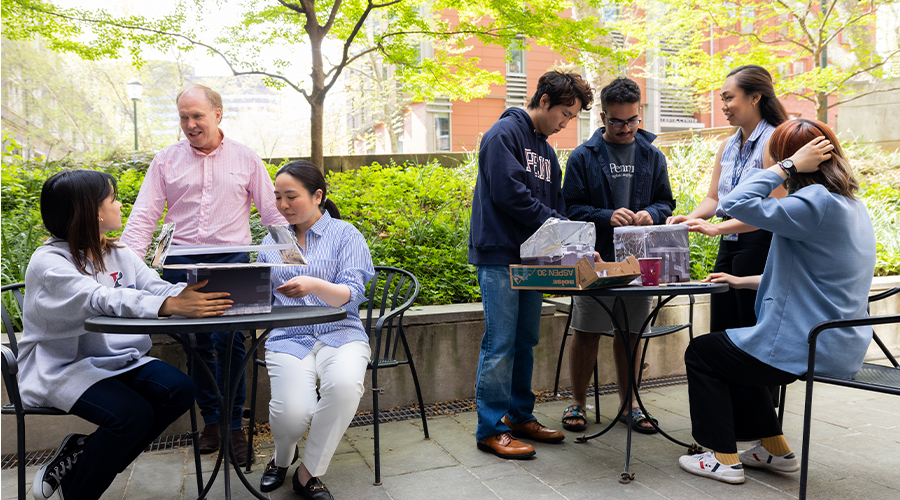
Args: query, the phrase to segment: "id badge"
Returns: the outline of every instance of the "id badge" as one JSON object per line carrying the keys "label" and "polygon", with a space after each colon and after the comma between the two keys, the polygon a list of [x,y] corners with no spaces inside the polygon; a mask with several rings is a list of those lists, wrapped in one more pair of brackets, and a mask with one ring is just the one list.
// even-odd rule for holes
{"label": "id badge", "polygon": [[737,242],[738,240],[738,234],[728,234],[723,236],[723,241],[733,242]]}

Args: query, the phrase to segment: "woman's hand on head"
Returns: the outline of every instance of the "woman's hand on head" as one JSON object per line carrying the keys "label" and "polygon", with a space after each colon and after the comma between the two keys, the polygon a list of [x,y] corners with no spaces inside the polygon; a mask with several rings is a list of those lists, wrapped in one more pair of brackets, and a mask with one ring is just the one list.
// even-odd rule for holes
{"label": "woman's hand on head", "polygon": [[689,219],[684,221],[683,223],[688,226],[690,232],[695,232],[703,234],[707,236],[716,236],[720,234],[717,224],[710,223],[709,221],[697,218],[695,219]]}
{"label": "woman's hand on head", "polygon": [[814,138],[808,143],[795,152],[790,158],[798,172],[803,173],[808,173],[817,171],[821,163],[831,158],[830,152],[834,149],[834,145],[822,135]]}
{"label": "woman's hand on head", "polygon": [[208,283],[206,280],[185,287],[179,295],[174,297],[168,297],[163,303],[159,311],[159,316],[177,315],[195,318],[222,315],[224,311],[232,307],[233,300],[227,299],[231,294],[224,292],[216,292],[206,293],[197,291]]}
{"label": "woman's hand on head", "polygon": [[308,276],[296,276],[275,289],[278,292],[288,297],[295,298],[301,298],[316,292],[320,279]]}

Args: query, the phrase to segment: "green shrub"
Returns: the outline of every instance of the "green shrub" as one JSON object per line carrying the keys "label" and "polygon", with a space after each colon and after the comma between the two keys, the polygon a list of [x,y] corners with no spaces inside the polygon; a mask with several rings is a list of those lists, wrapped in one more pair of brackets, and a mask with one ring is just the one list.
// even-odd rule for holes
{"label": "green shrub", "polygon": [[473,267],[467,264],[468,227],[473,184],[466,168],[454,169],[443,168],[436,161],[425,165],[385,165],[375,164],[344,173],[329,174],[330,196],[339,208],[342,218],[355,225],[367,240],[375,264],[403,268],[413,273],[420,280],[421,290],[418,301],[422,304],[443,304],[478,301],[480,297]]}

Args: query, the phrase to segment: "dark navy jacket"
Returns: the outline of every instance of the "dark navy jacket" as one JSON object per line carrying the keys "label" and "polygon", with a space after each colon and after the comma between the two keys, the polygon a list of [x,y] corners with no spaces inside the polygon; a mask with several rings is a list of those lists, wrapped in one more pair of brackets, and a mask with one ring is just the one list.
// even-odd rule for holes
{"label": "dark navy jacket", "polygon": [[[595,247],[605,262],[614,261],[613,230],[609,220],[615,210],[610,184],[610,169],[602,167],[609,164],[606,143],[603,137],[604,128],[599,128],[591,138],[572,152],[567,163],[563,192],[570,220],[589,221],[595,222],[597,239]],[[651,143],[657,136],[640,128],[635,135],[636,146],[634,159],[635,169],[632,198],[628,207],[634,213],[644,209],[650,214],[655,224],[663,224],[676,205],[669,183],[665,155]]]}
{"label": "dark navy jacket", "polygon": [[520,263],[520,245],[550,217],[565,218],[565,204],[561,190],[561,171],[555,151],[547,142],[547,136],[537,134],[527,111],[513,107],[504,111],[500,118],[483,136],[480,146],[477,177],[473,199],[470,230],[468,263],[475,265],[507,265]]}

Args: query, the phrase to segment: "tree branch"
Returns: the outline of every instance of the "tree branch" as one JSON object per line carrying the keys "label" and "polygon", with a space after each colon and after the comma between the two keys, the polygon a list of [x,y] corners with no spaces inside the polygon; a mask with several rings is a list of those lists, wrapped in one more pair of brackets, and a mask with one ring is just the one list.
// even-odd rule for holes
{"label": "tree branch", "polygon": [[869,67],[860,69],[852,73],[839,82],[838,88],[848,81],[860,75],[868,72],[885,65],[892,58],[896,55],[900,54],[900,49],[898,49],[885,56],[882,61]]}
{"label": "tree branch", "polygon": [[[330,69],[328,74],[334,73],[329,83],[324,86],[325,92],[328,92],[336,82],[343,69],[352,59],[349,58],[349,51],[354,40],[374,7],[374,5],[371,0],[368,0],[366,9],[360,16],[344,43],[342,53],[341,62]],[[391,3],[380,5],[390,5],[398,0]],[[354,56],[354,59],[358,56]]]}
{"label": "tree branch", "polygon": [[282,75],[274,74],[261,71],[237,71],[231,61],[223,52],[212,46],[183,34],[175,32],[171,32],[150,28],[94,19],[72,16],[55,12],[46,11],[35,7],[35,10],[44,14],[73,21],[102,25],[106,25],[127,30],[139,31],[172,37],[184,40],[193,45],[205,48],[211,52],[219,56],[228,66],[234,76],[256,74],[265,76],[282,81],[296,91],[300,93],[308,100],[309,96],[306,91]]}
{"label": "tree branch", "polygon": [[900,86],[884,89],[878,89],[855,95],[846,99],[837,101],[833,104],[829,105],[826,109],[847,103],[860,98],[868,96],[872,94],[887,92],[895,91],[900,90]]}
{"label": "tree branch", "polygon": [[294,3],[290,3],[285,1],[286,0],[278,0],[280,4],[284,5],[283,6],[300,14],[304,14],[306,13],[303,7],[300,6]]}

